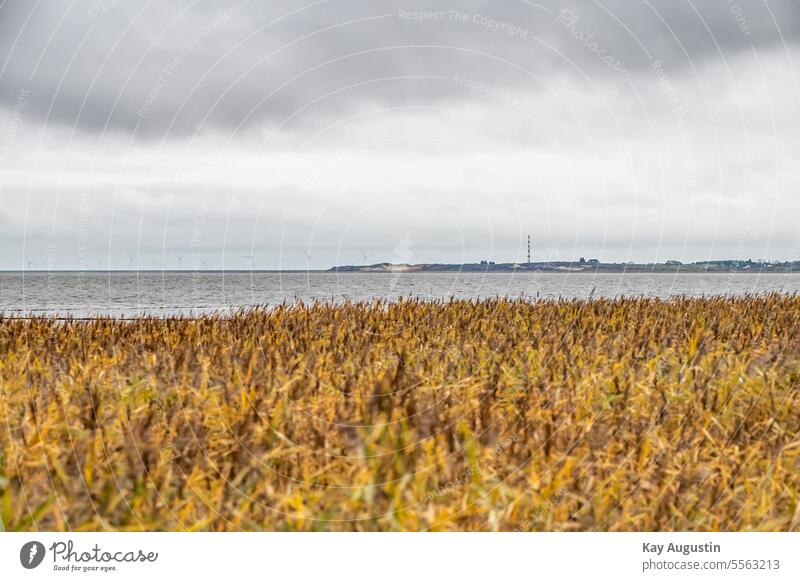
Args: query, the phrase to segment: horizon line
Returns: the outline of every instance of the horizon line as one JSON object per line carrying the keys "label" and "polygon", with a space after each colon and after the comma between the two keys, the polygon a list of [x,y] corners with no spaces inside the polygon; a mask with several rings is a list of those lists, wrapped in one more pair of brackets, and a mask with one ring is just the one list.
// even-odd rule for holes
{"label": "horizon line", "polygon": [[[597,259],[556,260],[523,262],[500,262],[485,260],[474,262],[455,263],[439,262],[415,263],[380,262],[365,264],[338,264],[325,268],[209,268],[196,269],[190,268],[59,268],[0,268],[0,273],[163,273],[337,273],[339,269],[351,268],[355,269],[385,266],[404,266],[413,267],[436,266],[450,267],[469,266],[503,267],[523,267],[520,272],[526,272],[524,266],[571,265],[582,265],[624,267],[655,267],[659,266],[675,268],[684,266],[712,265],[721,263],[752,264],[764,267],[776,265],[791,265],[800,263],[800,259],[792,260],[749,259],[709,259],[686,262],[672,259],[659,262],[604,262]],[[348,271],[353,274],[359,271]],[[395,270],[394,274],[402,273]]]}

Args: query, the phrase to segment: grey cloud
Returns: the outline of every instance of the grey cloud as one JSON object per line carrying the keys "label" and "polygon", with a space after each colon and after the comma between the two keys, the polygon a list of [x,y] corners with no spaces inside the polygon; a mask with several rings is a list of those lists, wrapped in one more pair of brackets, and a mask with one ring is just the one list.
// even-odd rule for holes
{"label": "grey cloud", "polygon": [[[800,30],[800,4],[795,0],[780,0],[762,4],[660,0],[645,2],[569,0],[533,3],[520,0],[459,2],[427,1],[322,1],[302,6],[295,2],[187,2],[139,4],[125,0],[86,0],[68,4],[47,0],[37,3],[9,0],[0,9],[0,60],[3,64],[0,102],[9,107],[22,87],[30,89],[30,115],[82,131],[134,131],[142,139],[190,135],[202,130],[230,131],[262,124],[294,126],[325,123],[363,108],[442,103],[459,104],[483,98],[448,81],[454,74],[471,75],[493,85],[525,92],[543,91],[545,87],[519,69],[545,79],[564,76],[585,87],[588,81],[625,84],[625,77],[653,79],[652,60],[660,60],[673,79],[693,76],[692,68],[705,62],[735,59],[739,53],[780,48],[782,42],[796,44]],[[617,71],[606,63],[618,60]]]}

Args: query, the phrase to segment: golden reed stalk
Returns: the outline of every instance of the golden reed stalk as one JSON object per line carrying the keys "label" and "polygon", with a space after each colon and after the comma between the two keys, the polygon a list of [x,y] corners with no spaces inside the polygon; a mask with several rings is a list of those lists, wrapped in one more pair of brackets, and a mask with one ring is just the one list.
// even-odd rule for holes
{"label": "golden reed stalk", "polygon": [[577,300],[530,303],[507,300],[294,305],[199,318],[73,321],[0,319],[0,517],[5,530],[466,530],[641,531],[798,530],[800,526],[800,296],[765,295],[738,298]]}

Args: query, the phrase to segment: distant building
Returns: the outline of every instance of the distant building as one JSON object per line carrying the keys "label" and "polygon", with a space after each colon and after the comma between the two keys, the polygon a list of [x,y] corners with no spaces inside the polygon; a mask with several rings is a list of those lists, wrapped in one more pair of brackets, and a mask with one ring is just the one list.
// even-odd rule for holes
{"label": "distant building", "polygon": [[681,266],[682,264],[682,262],[677,260],[669,260],[664,263],[668,266]]}

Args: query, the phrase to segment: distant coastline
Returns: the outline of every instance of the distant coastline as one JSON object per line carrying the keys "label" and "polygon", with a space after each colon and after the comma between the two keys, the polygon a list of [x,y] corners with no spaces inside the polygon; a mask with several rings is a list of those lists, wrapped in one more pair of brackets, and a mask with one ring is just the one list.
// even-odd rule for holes
{"label": "distant coastline", "polygon": [[606,263],[592,260],[507,263],[498,263],[490,261],[458,264],[444,263],[426,263],[414,264],[385,262],[366,265],[343,265],[322,269],[245,269],[241,268],[221,269],[210,268],[204,269],[152,269],[92,269],[40,268],[0,270],[0,274],[67,274],[71,273],[94,274],[119,274],[123,273],[146,274],[186,274],[205,273],[238,274],[261,273],[265,274],[318,273],[387,273],[391,274],[438,273],[547,273],[558,274],[581,273],[643,273],[698,274],[721,273],[800,273],[800,261],[775,261],[731,260],[706,261],[687,263],[672,261],[657,263]]}
{"label": "distant coastline", "polygon": [[477,263],[455,264],[436,263],[426,264],[407,264],[381,263],[370,265],[349,265],[332,267],[326,272],[349,273],[418,273],[441,272],[484,272],[511,273],[530,272],[563,273],[696,273],[700,274],[740,272],[745,273],[783,273],[800,272],[800,261],[786,262],[741,261],[729,260],[697,262],[684,264],[678,261],[669,261],[661,263],[604,263],[597,260],[582,260],[576,261],[567,261],[516,263],[497,263],[489,261],[482,261]]}

